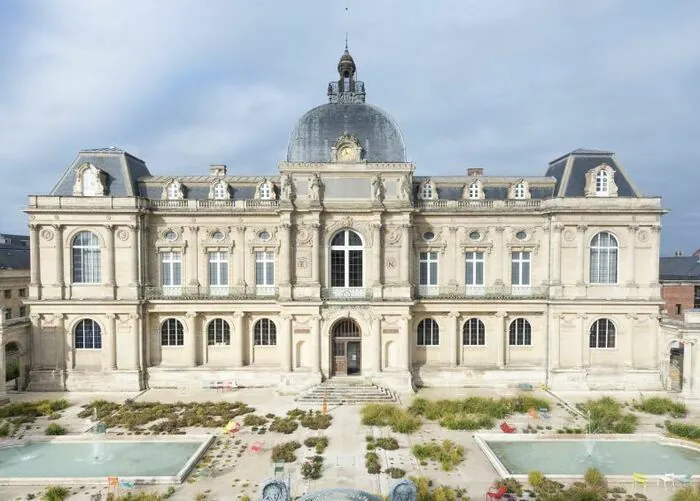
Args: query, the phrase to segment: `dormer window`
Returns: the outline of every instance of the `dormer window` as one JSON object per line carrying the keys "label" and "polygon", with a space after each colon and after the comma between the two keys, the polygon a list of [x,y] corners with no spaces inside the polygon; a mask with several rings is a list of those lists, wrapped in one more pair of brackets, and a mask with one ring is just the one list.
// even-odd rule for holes
{"label": "dormer window", "polygon": [[519,183],[515,185],[514,194],[514,198],[517,199],[524,199],[525,197],[525,187],[523,183]]}
{"label": "dormer window", "polygon": [[472,199],[478,199],[479,197],[479,188],[477,184],[476,183],[472,183],[469,187],[469,198]]}
{"label": "dormer window", "polygon": [[433,190],[431,184],[427,184],[423,186],[422,191],[422,198],[425,199],[432,199],[433,197]]}
{"label": "dormer window", "polygon": [[167,193],[168,199],[177,199],[179,194],[178,186],[174,184],[170,184],[172,185],[168,186]]}
{"label": "dormer window", "polygon": [[609,176],[608,172],[604,170],[600,170],[596,175],[596,183],[595,190],[597,195],[602,196],[607,196],[609,192]]}
{"label": "dormer window", "polygon": [[586,172],[585,178],[586,180],[585,189],[585,195],[588,197],[616,197],[618,190],[614,177],[615,171],[610,165],[604,163]]}
{"label": "dormer window", "polygon": [[438,194],[437,189],[435,184],[432,180],[428,180],[423,182],[420,186],[418,193],[419,198],[423,200],[438,200]]}
{"label": "dormer window", "polygon": [[462,196],[463,199],[472,200],[480,200],[484,198],[483,187],[482,182],[478,180],[473,180],[470,184],[466,185],[463,189]]}
{"label": "dormer window", "polygon": [[174,179],[167,183],[164,188],[161,197],[162,199],[171,200],[179,200],[184,199],[184,195],[182,185],[178,180]]}
{"label": "dormer window", "polygon": [[261,200],[273,200],[277,198],[275,193],[273,184],[268,180],[266,179],[257,185],[256,189],[255,198]]}
{"label": "dormer window", "polygon": [[228,185],[225,181],[220,179],[221,180],[216,181],[210,186],[209,197],[210,199],[219,200],[228,200],[231,198]]}
{"label": "dormer window", "polygon": [[215,187],[215,191],[214,196],[215,194],[215,199],[224,199],[226,194],[226,188],[225,186],[221,184],[217,184]]}
{"label": "dormer window", "polygon": [[104,196],[105,192],[106,174],[92,164],[87,163],[80,166],[76,171],[76,177],[73,192],[74,196]]}
{"label": "dormer window", "polygon": [[508,195],[508,199],[521,200],[531,199],[530,189],[529,191],[529,185],[527,181],[523,179],[516,182],[510,186]]}
{"label": "dormer window", "polygon": [[264,200],[267,200],[271,198],[271,190],[269,184],[266,183],[261,186],[260,191],[260,198]]}

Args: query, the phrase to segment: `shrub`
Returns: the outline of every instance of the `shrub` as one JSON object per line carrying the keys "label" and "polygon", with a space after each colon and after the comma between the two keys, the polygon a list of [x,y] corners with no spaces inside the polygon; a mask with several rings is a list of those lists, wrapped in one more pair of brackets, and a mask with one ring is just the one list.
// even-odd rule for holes
{"label": "shrub", "polygon": [[304,443],[305,446],[315,448],[317,454],[322,454],[327,447],[329,442],[328,438],[324,436],[325,437],[310,437],[305,440]]}
{"label": "shrub", "polygon": [[463,497],[466,491],[463,489],[454,489],[450,487],[441,485],[437,485],[427,477],[422,476],[420,477],[409,477],[416,487],[417,493],[417,501],[454,501],[459,498],[468,500],[468,497]]}
{"label": "shrub", "polygon": [[377,448],[381,448],[382,449],[391,451],[392,450],[398,450],[399,446],[397,439],[393,437],[382,437],[377,439],[375,443]]}
{"label": "shrub", "polygon": [[60,435],[65,435],[66,433],[66,429],[56,423],[50,423],[45,430],[45,435],[53,436]]}
{"label": "shrub", "polygon": [[35,417],[46,416],[65,409],[70,406],[69,402],[63,398],[58,400],[44,400],[33,402],[16,402],[0,407],[0,418],[25,418],[25,422],[33,422]]}
{"label": "shrub", "polygon": [[288,442],[274,446],[272,450],[272,461],[277,462],[286,462],[290,463],[296,461],[295,451],[301,447],[301,444],[295,441],[290,441],[292,442]]}
{"label": "shrub", "polygon": [[379,474],[381,471],[381,466],[379,462],[379,456],[374,452],[367,452],[365,456],[365,465],[369,474]]}
{"label": "shrub", "polygon": [[323,462],[323,457],[319,455],[316,455],[310,459],[306,460],[302,465],[301,470],[302,477],[305,479],[317,479],[321,477],[321,474]]}
{"label": "shrub", "polygon": [[384,473],[389,475],[392,479],[399,479],[404,477],[406,473],[406,471],[402,469],[394,467],[391,467],[384,470]]}
{"label": "shrub", "polygon": [[665,425],[667,430],[671,433],[680,437],[692,440],[700,440],[700,426],[688,423],[677,422],[669,421],[665,421]]}
{"label": "shrub", "polygon": [[454,444],[451,440],[444,440],[441,445],[434,442],[417,444],[412,447],[412,451],[415,457],[422,461],[429,459],[440,463],[443,471],[450,471],[464,459],[464,450],[463,446]]}
{"label": "shrub", "polygon": [[529,484],[536,488],[541,486],[544,482],[545,478],[544,474],[539,471],[535,470],[528,473],[528,480]]}
{"label": "shrub", "polygon": [[258,427],[267,424],[267,420],[263,417],[250,414],[246,414],[243,420],[243,424],[246,426],[253,426]]}
{"label": "shrub", "polygon": [[[114,498],[113,497],[114,501],[161,501],[164,499],[164,495],[156,492],[138,491],[140,492],[128,492],[124,495]],[[110,501],[109,493],[108,496],[107,501]]]}
{"label": "shrub", "polygon": [[485,415],[454,414],[444,417],[439,422],[442,427],[452,430],[466,430],[489,429],[494,426],[494,420]]}
{"label": "shrub", "polygon": [[688,486],[681,489],[675,492],[671,498],[671,501],[700,501],[700,484],[695,486]]}
{"label": "shrub", "polygon": [[4,422],[0,427],[0,437],[7,437],[12,435],[13,429],[12,425],[8,422]]}
{"label": "shrub", "polygon": [[633,407],[637,410],[643,412],[656,415],[670,414],[674,418],[686,417],[688,411],[686,405],[666,397],[652,397],[650,398],[642,399],[639,403],[635,403]]}
{"label": "shrub", "polygon": [[272,431],[281,433],[286,434],[290,434],[294,432],[298,427],[298,423],[290,418],[275,418],[269,428],[271,432]]}
{"label": "shrub", "polygon": [[367,404],[361,410],[362,424],[368,426],[390,426],[393,432],[411,434],[421,427],[421,418],[394,405],[388,404]]}
{"label": "shrub", "polygon": [[494,486],[498,488],[502,486],[506,486],[508,494],[509,493],[515,494],[518,497],[522,496],[523,491],[522,484],[514,478],[509,477],[505,479],[498,479],[494,482]]}
{"label": "shrub", "polygon": [[310,412],[299,417],[299,421],[302,426],[309,429],[315,430],[322,429],[326,429],[330,426],[332,421],[332,417],[328,414],[323,414],[318,410],[315,414]]}
{"label": "shrub", "polygon": [[67,498],[70,492],[68,488],[61,486],[48,486],[42,495],[42,500],[47,501],[62,501]]}
{"label": "shrub", "polygon": [[596,400],[590,400],[583,404],[577,404],[578,408],[589,416],[589,428],[592,433],[632,433],[636,430],[637,418],[634,414],[622,414],[622,405],[611,397],[603,397]]}

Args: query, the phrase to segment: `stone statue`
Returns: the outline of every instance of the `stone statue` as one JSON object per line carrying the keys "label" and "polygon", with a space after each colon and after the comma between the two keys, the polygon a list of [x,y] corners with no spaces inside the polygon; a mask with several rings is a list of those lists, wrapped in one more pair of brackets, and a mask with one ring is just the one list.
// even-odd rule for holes
{"label": "stone statue", "polygon": [[320,192],[322,187],[322,183],[317,173],[314,173],[311,179],[309,186],[309,196],[312,201],[320,201]]}
{"label": "stone statue", "polygon": [[416,501],[417,497],[417,491],[415,485],[409,480],[404,479],[398,482],[391,488],[389,496],[389,501]]}
{"label": "stone statue", "polygon": [[290,497],[289,490],[285,482],[279,479],[269,479],[263,485],[261,490],[262,496],[261,494],[262,501],[289,501]]}
{"label": "stone statue", "polygon": [[294,186],[292,178],[289,174],[284,174],[281,178],[281,200],[293,200],[294,196]]}
{"label": "stone statue", "polygon": [[377,175],[372,181],[372,192],[373,200],[377,202],[381,202],[384,200],[385,194],[384,180],[382,179],[381,174],[377,174]]}
{"label": "stone statue", "polygon": [[411,191],[412,193],[410,176],[411,175],[407,174],[401,178],[398,192],[398,196],[400,200],[407,201],[411,201]]}

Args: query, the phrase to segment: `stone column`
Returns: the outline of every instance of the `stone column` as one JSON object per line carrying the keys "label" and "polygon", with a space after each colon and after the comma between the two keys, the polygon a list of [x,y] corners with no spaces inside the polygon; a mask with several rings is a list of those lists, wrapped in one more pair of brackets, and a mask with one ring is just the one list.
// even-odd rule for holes
{"label": "stone column", "polygon": [[30,286],[37,287],[40,285],[40,247],[39,226],[35,224],[30,224]]}
{"label": "stone column", "polygon": [[587,259],[586,252],[586,232],[589,226],[585,225],[578,225],[577,230],[579,233],[579,238],[578,253],[577,265],[579,269],[578,272],[578,276],[577,285],[581,286],[585,285],[586,281],[585,272]]}
{"label": "stone column", "polygon": [[290,224],[285,222],[281,224],[279,228],[280,232],[280,244],[281,242],[280,251],[280,285],[289,285],[291,281],[291,259]]}
{"label": "stone column", "polygon": [[401,329],[402,335],[400,339],[400,343],[398,348],[399,358],[399,368],[403,371],[410,371],[412,363],[413,337],[411,327],[411,317],[407,315],[400,318],[402,327]]}
{"label": "stone column", "polygon": [[109,299],[114,299],[115,285],[116,287],[115,278],[115,257],[114,234],[114,225],[108,224],[104,226],[105,230],[105,237],[106,257],[104,281],[105,286],[109,289],[107,295]]}
{"label": "stone column", "polygon": [[188,278],[187,285],[191,287],[199,287],[198,272],[198,238],[199,226],[188,226],[189,233],[187,245],[187,249],[188,257],[187,262],[188,262],[186,271]]}
{"label": "stone column", "polygon": [[589,332],[586,328],[587,324],[588,315],[584,314],[579,315],[580,323],[580,331],[582,339],[581,342],[581,367],[585,369],[590,366],[590,341]]}
{"label": "stone column", "polygon": [[411,257],[411,226],[408,224],[402,224],[401,252],[400,275],[400,279],[403,284],[408,285],[410,284],[410,279],[413,260]]}
{"label": "stone column", "polygon": [[[35,370],[41,367],[41,362],[40,358],[41,352],[41,334],[42,330],[41,328],[42,316],[38,314],[30,314],[31,328],[31,345],[32,343],[31,360],[32,366]],[[62,335],[59,339],[59,343],[62,343]],[[63,350],[56,350],[60,352]],[[3,344],[5,344],[3,339]]]}
{"label": "stone column", "polygon": [[378,373],[382,371],[382,350],[381,329],[382,315],[374,315],[370,318],[372,322],[371,327],[371,334],[374,346],[372,351],[374,352],[374,357],[372,360],[373,364],[372,371]]}
{"label": "stone column", "polygon": [[449,320],[449,346],[450,354],[448,360],[451,367],[455,367],[459,364],[458,348],[461,344],[459,341],[459,313],[453,311],[448,314]]}
{"label": "stone column", "polygon": [[372,267],[373,287],[380,287],[382,283],[381,256],[381,232],[382,224],[377,222],[371,224],[372,236]]}
{"label": "stone column", "polygon": [[245,335],[244,330],[244,321],[245,313],[237,312],[232,316],[233,320],[233,333],[231,341],[233,347],[232,360],[232,364],[234,368],[238,368],[244,366]]}
{"label": "stone column", "polygon": [[321,355],[320,350],[321,338],[320,340],[321,332],[321,315],[313,315],[311,318],[311,339],[310,343],[311,355],[311,369],[312,373],[317,373],[321,371]]}
{"label": "stone column", "polygon": [[696,341],[693,339],[683,339],[684,352],[683,357],[682,392],[681,394],[686,397],[692,395],[693,391],[694,376],[697,377],[700,375],[693,375],[693,347]]}
{"label": "stone column", "polygon": [[625,315],[627,321],[626,336],[623,335],[622,338],[619,336],[620,332],[616,331],[616,342],[618,347],[622,352],[622,345],[618,343],[626,341],[627,342],[626,351],[624,355],[624,366],[629,369],[633,369],[635,365],[634,354],[635,335],[634,337],[635,324],[639,318],[635,313],[630,313]]}
{"label": "stone column", "polygon": [[552,369],[557,369],[560,365],[560,329],[561,321],[564,315],[560,314],[556,314],[550,318],[550,339],[548,340],[550,348],[550,360],[547,362]]}
{"label": "stone column", "polygon": [[71,370],[74,368],[75,364],[73,334],[70,330],[65,330],[65,316],[62,314],[54,314],[54,321],[59,339],[64,339],[65,341],[64,348],[65,346],[65,365],[66,369]]}
{"label": "stone column", "polygon": [[[445,283],[451,286],[456,286],[464,283],[464,277],[463,266],[461,266],[458,258],[459,254],[458,249],[458,239],[457,232],[459,228],[456,226],[449,226],[448,228],[450,233],[449,242],[449,252],[445,259],[446,262],[453,264],[442,268],[439,272],[441,275],[451,269],[451,273],[446,276],[438,276],[438,285],[445,284]],[[458,276],[462,270],[462,277]]]}
{"label": "stone column", "polygon": [[499,369],[504,369],[505,365],[506,352],[508,351],[508,334],[506,330],[506,323],[507,313],[503,312],[497,312],[495,316],[497,320],[497,336],[495,337],[497,340],[497,365]]}
{"label": "stone column", "polygon": [[146,369],[151,366],[152,360],[152,348],[151,315],[145,310],[144,320],[145,338],[145,345],[144,362],[143,367]]}
{"label": "stone column", "polygon": [[[5,344],[4,339],[0,339],[0,379],[3,383],[6,377],[5,356]],[[2,384],[0,387],[0,405],[4,404],[9,402],[6,391],[6,385]]]}
{"label": "stone column", "polygon": [[280,341],[280,351],[281,369],[286,372],[292,372],[292,354],[293,350],[292,335],[292,315],[285,314],[281,315],[282,325],[282,335]]}
{"label": "stone column", "polygon": [[131,256],[129,266],[129,286],[138,286],[140,282],[138,270],[139,260],[139,251],[140,251],[138,242],[137,233],[138,228],[137,225],[131,225],[128,227],[129,231],[129,239],[131,252]]}
{"label": "stone column", "polygon": [[141,346],[140,339],[140,314],[129,314],[130,328],[132,336],[132,346],[129,366],[132,370],[140,370],[140,351]]}
{"label": "stone column", "polygon": [[552,240],[551,248],[552,250],[552,258],[551,285],[561,285],[561,241],[563,226],[562,224],[557,223],[553,225],[553,232],[551,236]]}
{"label": "stone column", "polygon": [[195,312],[189,312],[185,314],[186,319],[187,331],[185,334],[184,343],[184,347],[186,351],[187,361],[188,366],[193,367],[197,366],[196,349],[196,321],[198,314]]}
{"label": "stone column", "polygon": [[[634,225],[628,226],[628,243],[627,248],[628,252],[627,263],[627,285],[633,288],[637,284],[635,256],[636,256],[636,233],[640,226]],[[617,269],[618,277],[618,283],[623,283],[621,274],[623,270]]]}
{"label": "stone column", "polygon": [[235,285],[239,287],[243,287],[246,285],[245,260],[245,233],[246,227],[241,225],[236,226],[236,238],[235,245],[237,265],[233,267],[235,276],[233,278]]}
{"label": "stone column", "polygon": [[58,290],[58,295],[60,299],[63,299],[63,288],[65,284],[64,279],[64,259],[63,236],[63,225],[54,225],[56,245],[55,282],[55,286]]}
{"label": "stone column", "polygon": [[105,316],[106,320],[106,335],[103,341],[103,348],[105,351],[105,357],[103,357],[103,370],[117,370],[117,350],[116,327],[116,315],[112,314],[108,314]]}
{"label": "stone column", "polygon": [[208,362],[208,349],[209,345],[208,340],[208,333],[205,327],[207,323],[205,319],[202,323],[201,338],[200,343],[201,341],[201,349],[202,351],[201,364],[205,366]]}
{"label": "stone column", "polygon": [[312,237],[311,278],[314,285],[319,285],[320,283],[319,276],[321,259],[320,254],[320,224],[316,223],[311,224],[312,230]]}

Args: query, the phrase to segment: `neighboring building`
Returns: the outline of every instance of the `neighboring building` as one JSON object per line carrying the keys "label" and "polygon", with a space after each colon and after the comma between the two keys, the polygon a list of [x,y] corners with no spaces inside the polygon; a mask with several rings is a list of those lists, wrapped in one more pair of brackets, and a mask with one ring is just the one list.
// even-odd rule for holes
{"label": "neighboring building", "polygon": [[700,249],[690,256],[684,256],[678,251],[674,257],[660,257],[659,280],[661,284],[661,293],[664,300],[667,315],[674,318],[682,318],[686,311],[692,309],[700,309]]}
{"label": "neighboring building", "polygon": [[661,199],[642,195],[612,152],[579,149],[551,161],[543,176],[486,176],[481,169],[469,169],[466,176],[415,176],[397,123],[381,109],[365,103],[365,85],[355,78],[355,63],[346,50],[338,65],[339,79],[328,86],[329,102],[304,113],[294,128],[278,174],[262,175],[263,165],[248,175],[230,175],[224,166],[211,166],[208,175],[151,175],[143,161],[117,148],[81,151],[48,195],[30,196],[27,210],[31,231],[32,389],[131,390],[148,387],[198,387],[216,380],[234,380],[244,386],[276,385],[294,391],[332,376],[357,374],[394,389],[405,390],[413,386],[502,386],[528,382],[573,389],[662,389],[667,377],[661,373],[668,355],[659,322],[662,302],[658,277]]}

